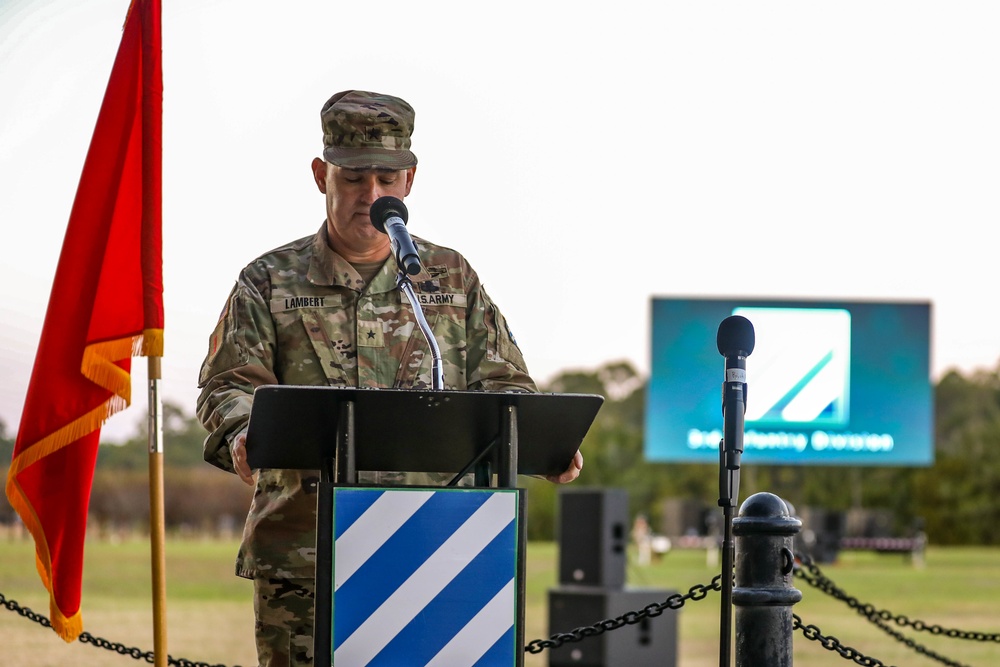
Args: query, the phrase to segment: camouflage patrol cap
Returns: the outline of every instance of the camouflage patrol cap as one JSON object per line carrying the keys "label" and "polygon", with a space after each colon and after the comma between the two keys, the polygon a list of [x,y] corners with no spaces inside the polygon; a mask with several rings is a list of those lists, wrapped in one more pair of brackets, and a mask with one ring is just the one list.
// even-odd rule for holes
{"label": "camouflage patrol cap", "polygon": [[415,166],[418,158],[410,151],[410,138],[414,125],[414,109],[406,102],[399,98],[372,92],[351,90],[337,93],[330,98],[322,108],[321,115],[324,137],[324,159],[339,166],[354,169],[378,168],[399,170]]}

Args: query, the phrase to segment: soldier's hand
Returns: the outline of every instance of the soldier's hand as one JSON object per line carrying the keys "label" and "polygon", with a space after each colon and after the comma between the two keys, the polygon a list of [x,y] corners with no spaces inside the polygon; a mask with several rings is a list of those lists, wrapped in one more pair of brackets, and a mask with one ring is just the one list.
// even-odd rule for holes
{"label": "soldier's hand", "polygon": [[247,463],[246,444],[246,432],[240,432],[233,440],[231,447],[231,455],[235,471],[243,482],[251,486],[255,484],[252,471]]}
{"label": "soldier's hand", "polygon": [[548,481],[561,484],[571,482],[578,477],[583,467],[583,454],[578,450],[575,454],[567,469],[562,473],[558,475],[550,475],[546,477]]}

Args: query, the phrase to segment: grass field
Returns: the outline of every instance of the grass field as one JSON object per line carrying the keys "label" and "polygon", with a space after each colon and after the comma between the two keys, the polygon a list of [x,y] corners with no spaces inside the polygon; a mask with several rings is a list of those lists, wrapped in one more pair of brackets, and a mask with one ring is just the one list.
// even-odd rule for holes
{"label": "grass field", "polygon": [[[823,572],[848,594],[894,614],[964,631],[1000,632],[1000,548],[930,548],[923,568],[917,569],[898,556],[846,552],[836,564],[822,566]],[[171,539],[167,544],[168,642],[170,655],[194,662],[248,667],[255,664],[252,630],[251,584],[232,575],[236,542]],[[89,634],[145,652],[152,649],[152,619],[148,544],[142,540],[113,542],[92,540],[87,547],[83,596],[84,626]],[[0,664],[30,667],[123,667],[144,662],[84,643],[64,644],[53,632],[0,607]],[[805,597],[793,610],[808,624],[887,665],[913,666],[942,664],[912,650],[872,626],[857,613],[797,578],[795,583]],[[687,604],[679,615],[678,667],[713,667],[719,664],[719,594],[714,592],[704,600]],[[0,595],[48,616],[48,599],[34,568],[31,540],[0,538]],[[556,546],[547,543],[529,545],[527,566],[526,639],[530,641],[573,628],[548,628],[547,591],[557,584]],[[715,573],[701,551],[673,551],[660,561],[642,568],[629,565],[628,585],[686,592],[694,584],[708,584]],[[1000,664],[1000,643],[959,640],[896,628],[917,642],[959,664],[985,667]],[[795,633],[794,663],[818,667],[854,664]],[[526,667],[542,667],[548,664],[545,653],[526,656]],[[656,664],[668,665],[668,655]]]}

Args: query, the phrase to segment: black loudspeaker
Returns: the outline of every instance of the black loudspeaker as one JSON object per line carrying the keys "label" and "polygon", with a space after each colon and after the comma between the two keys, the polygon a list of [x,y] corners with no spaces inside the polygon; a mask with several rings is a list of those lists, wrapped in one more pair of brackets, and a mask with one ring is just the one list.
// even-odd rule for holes
{"label": "black loudspeaker", "polygon": [[805,546],[804,550],[808,552],[817,563],[823,564],[836,562],[839,554],[841,541],[846,531],[846,514],[838,511],[808,507],[804,509],[802,520],[806,530],[802,532],[801,539],[796,543]]}
{"label": "black loudspeaker", "polygon": [[[633,625],[628,625],[549,650],[549,667],[673,667],[677,661],[677,622],[679,611],[669,609],[654,618],[645,618]],[[640,611],[650,604],[663,602],[677,591],[648,589],[605,590],[582,587],[564,587],[549,591],[549,634],[567,633],[577,628],[593,626],[607,619],[617,618],[630,611]]]}
{"label": "black loudspeaker", "polygon": [[559,584],[623,588],[625,581],[627,549],[629,539],[628,520],[628,493],[621,489],[567,489],[559,491]]}

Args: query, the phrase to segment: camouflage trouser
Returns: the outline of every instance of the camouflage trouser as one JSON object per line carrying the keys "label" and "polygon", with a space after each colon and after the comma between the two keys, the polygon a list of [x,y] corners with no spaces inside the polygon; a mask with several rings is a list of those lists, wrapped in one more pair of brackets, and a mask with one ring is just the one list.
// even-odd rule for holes
{"label": "camouflage trouser", "polygon": [[314,581],[310,579],[267,579],[255,578],[254,583],[255,630],[259,667],[313,667],[313,655]]}

